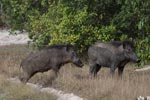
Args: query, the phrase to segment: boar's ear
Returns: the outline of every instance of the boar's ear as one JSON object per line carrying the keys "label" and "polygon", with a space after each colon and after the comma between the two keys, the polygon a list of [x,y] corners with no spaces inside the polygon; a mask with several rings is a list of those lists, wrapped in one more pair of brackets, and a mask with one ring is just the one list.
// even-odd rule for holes
{"label": "boar's ear", "polygon": [[123,42],[123,47],[125,50],[126,46],[131,46],[129,47],[134,48],[135,44],[133,41],[128,40],[124,41]]}
{"label": "boar's ear", "polygon": [[66,50],[67,52],[72,51],[74,51],[74,46],[70,44],[67,44],[66,46]]}
{"label": "boar's ear", "polygon": [[67,44],[66,46],[66,50],[67,52],[70,51],[71,45]]}
{"label": "boar's ear", "polygon": [[123,49],[127,48],[126,47],[126,42],[124,40],[122,44],[123,45]]}

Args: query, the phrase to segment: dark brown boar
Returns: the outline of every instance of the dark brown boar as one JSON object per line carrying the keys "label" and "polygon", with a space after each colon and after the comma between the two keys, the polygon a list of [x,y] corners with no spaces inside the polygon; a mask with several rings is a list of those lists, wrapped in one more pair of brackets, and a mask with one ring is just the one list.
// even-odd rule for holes
{"label": "dark brown boar", "polygon": [[25,83],[35,74],[38,72],[44,72],[52,69],[55,73],[56,75],[56,77],[59,70],[64,64],[68,63],[72,63],[78,66],[78,67],[82,67],[83,65],[83,63],[81,62],[79,57],[78,57],[76,52],[73,46],[71,45],[67,45],[57,44],[59,45],[54,45],[46,47],[45,48],[41,50],[31,54],[24,59],[21,63],[22,70],[23,70],[22,74],[20,78],[21,81]]}
{"label": "dark brown boar", "polygon": [[129,40],[125,41],[119,41],[105,42],[107,43],[101,42],[97,42],[92,46],[88,49],[89,63],[90,69],[90,73],[94,75],[95,76],[96,76],[98,71],[100,70],[102,66],[107,67],[111,68],[110,69],[110,71],[112,75],[113,76],[115,69],[118,68],[118,72],[119,76],[123,77],[122,76],[122,72],[123,74],[124,67],[127,63],[131,61],[136,62],[140,62],[140,60],[136,55],[134,50],[135,50],[134,42]]}

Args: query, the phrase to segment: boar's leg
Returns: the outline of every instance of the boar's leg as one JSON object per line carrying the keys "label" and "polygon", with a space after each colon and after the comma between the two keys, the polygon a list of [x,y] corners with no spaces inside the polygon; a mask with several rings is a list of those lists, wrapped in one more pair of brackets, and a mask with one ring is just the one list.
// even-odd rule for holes
{"label": "boar's leg", "polygon": [[28,73],[24,72],[23,72],[20,77],[20,81],[24,83],[25,83],[29,80],[29,76]]}
{"label": "boar's leg", "polygon": [[116,67],[113,63],[110,68],[110,73],[113,78],[114,74]]}
{"label": "boar's leg", "polygon": [[92,73],[93,75],[94,71],[96,64],[89,64],[89,68],[90,66],[89,71],[91,75]]}
{"label": "boar's leg", "polygon": [[57,78],[58,74],[58,72],[54,70],[53,69],[50,73],[50,74],[47,79],[42,79],[40,82],[41,85],[45,87],[50,86],[52,85],[53,81]]}
{"label": "boar's leg", "polygon": [[94,69],[94,77],[98,76],[97,75],[97,72],[101,69],[101,65],[96,64],[95,68]]}
{"label": "boar's leg", "polygon": [[51,76],[50,76],[46,83],[47,84],[52,85],[53,81],[58,77],[59,70],[51,70],[55,73]]}
{"label": "boar's leg", "polygon": [[101,69],[101,65],[95,64],[90,64],[90,74],[92,74],[95,78],[97,76],[97,72]]}
{"label": "boar's leg", "polygon": [[118,65],[118,74],[120,78],[122,78],[122,74],[125,66],[129,61],[130,60],[126,60],[122,62]]}
{"label": "boar's leg", "polygon": [[20,79],[23,83],[27,83],[28,81],[35,73],[32,73],[30,74],[26,72],[23,72],[23,73],[20,78]]}
{"label": "boar's leg", "polygon": [[122,78],[122,74],[124,69],[124,66],[119,66],[118,69],[118,74],[120,78]]}

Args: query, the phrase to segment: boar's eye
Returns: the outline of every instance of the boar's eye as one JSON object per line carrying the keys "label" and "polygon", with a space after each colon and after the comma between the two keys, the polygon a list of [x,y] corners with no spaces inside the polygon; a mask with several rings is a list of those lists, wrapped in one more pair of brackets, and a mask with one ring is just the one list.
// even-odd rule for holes
{"label": "boar's eye", "polygon": [[128,49],[128,53],[131,53],[133,51],[130,49]]}

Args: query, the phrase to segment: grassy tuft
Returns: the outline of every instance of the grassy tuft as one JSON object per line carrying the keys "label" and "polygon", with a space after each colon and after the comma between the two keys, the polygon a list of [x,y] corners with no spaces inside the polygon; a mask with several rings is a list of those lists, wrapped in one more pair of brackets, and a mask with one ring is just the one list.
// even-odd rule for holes
{"label": "grassy tuft", "polygon": [[42,93],[38,91],[35,89],[33,89],[27,86],[26,85],[13,83],[6,80],[6,77],[2,76],[0,76],[1,80],[0,81],[0,99],[3,100],[56,100],[56,97],[55,97],[51,95],[46,93]]}

